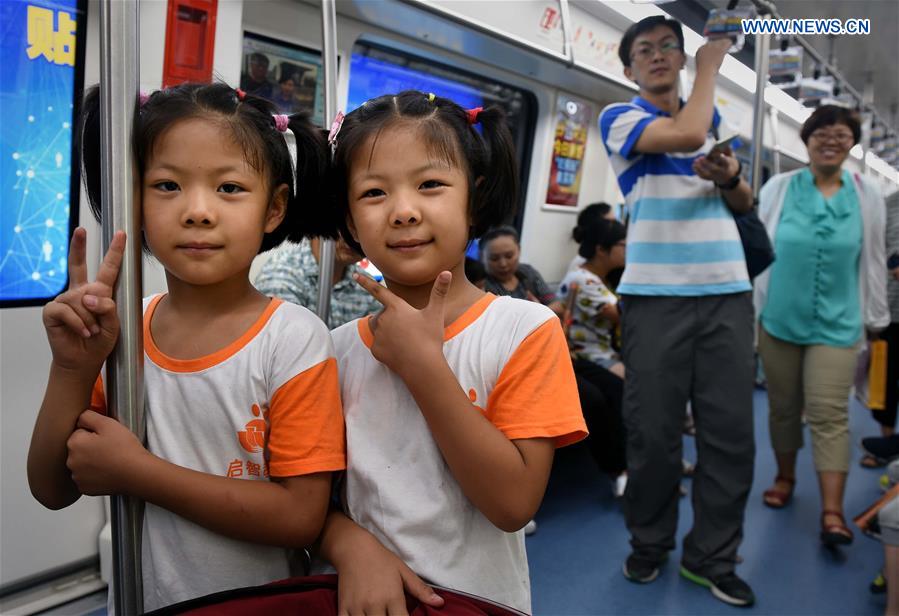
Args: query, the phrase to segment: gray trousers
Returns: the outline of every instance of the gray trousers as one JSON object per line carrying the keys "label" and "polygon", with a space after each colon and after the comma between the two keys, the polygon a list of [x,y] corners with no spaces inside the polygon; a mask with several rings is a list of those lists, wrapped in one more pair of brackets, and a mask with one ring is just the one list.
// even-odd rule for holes
{"label": "gray trousers", "polygon": [[623,358],[626,369],[623,415],[627,434],[628,483],[623,505],[634,553],[658,560],[675,547],[681,474],[683,427],[687,400],[691,401],[696,430],[697,464],[692,482],[693,528],[684,540],[682,563],[691,571],[710,577],[733,571],[738,547],[741,541],[745,503],[752,484],[755,449],[753,431],[753,309],[750,292],[737,294],[697,297],[624,296],[623,301]]}

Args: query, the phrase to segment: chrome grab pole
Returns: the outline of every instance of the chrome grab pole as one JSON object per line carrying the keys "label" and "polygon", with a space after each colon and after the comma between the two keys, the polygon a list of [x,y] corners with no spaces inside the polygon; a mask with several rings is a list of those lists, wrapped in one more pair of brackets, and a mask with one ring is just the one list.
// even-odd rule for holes
{"label": "chrome grab pole", "polygon": [[574,66],[574,56],[572,36],[572,31],[573,25],[571,21],[569,4],[567,0],[559,0],[559,4],[561,21],[561,27],[563,39],[563,53],[568,59],[569,66]]}
{"label": "chrome grab pole", "polygon": [[[337,112],[337,59],[336,36],[336,11],[335,0],[322,0],[322,57],[324,81],[324,127],[328,130]],[[319,253],[319,279],[317,315],[329,326],[330,305],[334,267],[335,245],[333,240],[327,239],[321,239]]]}
{"label": "chrome grab pole", "polygon": [[761,165],[764,146],[763,142],[764,136],[764,122],[766,106],[765,96],[769,59],[770,34],[757,34],[755,40],[755,59],[754,66],[756,73],[756,83],[754,107],[751,167],[751,186],[753,196],[757,198],[761,183]]}
{"label": "chrome grab pole", "polygon": [[780,121],[778,111],[774,106],[770,107],[769,120],[771,124],[771,131],[774,141],[774,146],[771,150],[772,154],[772,176],[780,174],[782,165],[781,162],[781,152],[779,138],[778,139]]}
{"label": "chrome grab pole", "polygon": [[[842,74],[832,63],[827,61],[813,46],[801,36],[795,34],[790,36],[790,40],[794,41],[805,49],[805,54],[832,76],[844,92],[849,92],[861,106],[867,105],[863,94],[858,91]],[[760,13],[764,12],[774,19],[782,19],[781,15],[777,12],[775,4],[770,0],[751,0]],[[878,112],[872,103],[866,108],[876,120],[885,126],[891,126]]]}
{"label": "chrome grab pole", "polygon": [[[143,363],[141,293],[141,235],[131,143],[132,131],[139,81],[139,8],[137,0],[102,0],[100,4],[100,95],[102,168],[102,221],[103,253],[107,251],[115,232],[123,229],[127,234],[126,252],[118,278],[115,297],[121,328],[118,342],[106,363],[106,388],[109,413],[144,440],[142,367]],[[116,613],[120,615],[138,614],[143,611],[141,575],[141,503],[132,498],[113,495],[111,502],[113,565],[113,585]]]}

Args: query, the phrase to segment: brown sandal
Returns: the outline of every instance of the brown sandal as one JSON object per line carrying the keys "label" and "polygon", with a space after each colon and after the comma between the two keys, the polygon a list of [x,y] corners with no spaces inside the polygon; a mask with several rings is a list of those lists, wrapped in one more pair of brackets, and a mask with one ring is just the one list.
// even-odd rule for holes
{"label": "brown sandal", "polygon": [[[851,544],[854,536],[852,532],[846,525],[844,515],[840,512],[829,510],[822,510],[821,523],[822,530],[820,536],[821,541],[827,546],[846,545]],[[840,522],[837,524],[827,524],[826,519],[827,515],[839,518]]]}
{"label": "brown sandal", "polygon": [[795,478],[790,478],[779,475],[775,479],[775,486],[779,482],[786,483],[790,486],[788,491],[778,489],[775,487],[770,488],[763,493],[763,503],[769,507],[777,509],[784,508],[790,501],[792,497],[795,484]]}

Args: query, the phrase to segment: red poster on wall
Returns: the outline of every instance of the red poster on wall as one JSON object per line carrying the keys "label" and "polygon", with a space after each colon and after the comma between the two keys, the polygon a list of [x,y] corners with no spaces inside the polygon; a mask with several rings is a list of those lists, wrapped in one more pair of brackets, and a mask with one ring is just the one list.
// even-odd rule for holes
{"label": "red poster on wall", "polygon": [[590,105],[565,94],[557,96],[556,123],[550,174],[546,202],[549,205],[577,207],[582,175],[582,165],[585,153],[588,128],[593,116],[593,110]]}

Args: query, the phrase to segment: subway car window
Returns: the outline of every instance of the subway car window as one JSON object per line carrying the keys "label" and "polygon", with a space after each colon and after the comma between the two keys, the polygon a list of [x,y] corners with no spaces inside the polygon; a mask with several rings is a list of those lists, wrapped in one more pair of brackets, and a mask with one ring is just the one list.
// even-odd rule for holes
{"label": "subway car window", "polygon": [[281,113],[289,114],[301,112],[309,113],[316,124],[323,125],[324,95],[321,52],[250,32],[244,32],[242,51],[240,85],[241,89],[249,93],[261,96],[273,102]]}
{"label": "subway car window", "polygon": [[79,204],[78,157],[73,146],[73,127],[82,93],[87,0],[35,0],[31,2],[0,2],[0,22],[5,24],[0,39],[3,61],[0,65],[0,96],[3,120],[0,124],[0,287],[0,307],[42,305],[67,287],[68,238],[78,221]]}
{"label": "subway car window", "polygon": [[[530,92],[403,52],[361,42],[355,45],[352,53],[347,111],[351,111],[368,99],[384,94],[413,89],[434,93],[451,99],[464,107],[499,105],[504,109],[518,155],[521,182],[520,193],[522,200],[526,191],[528,171],[537,111],[536,97]],[[514,220],[510,222],[520,229],[524,210],[523,201]]]}

